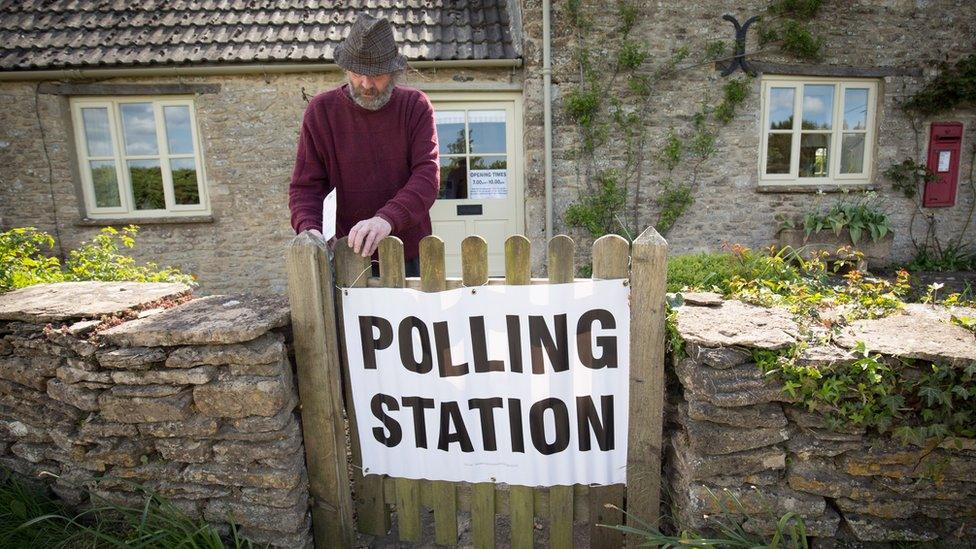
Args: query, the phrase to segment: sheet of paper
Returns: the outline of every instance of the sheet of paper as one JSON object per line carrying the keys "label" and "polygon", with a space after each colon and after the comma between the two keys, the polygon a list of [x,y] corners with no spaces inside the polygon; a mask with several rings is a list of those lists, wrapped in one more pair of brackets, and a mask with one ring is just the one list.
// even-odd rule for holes
{"label": "sheet of paper", "polygon": [[939,151],[938,164],[937,172],[948,172],[950,169],[951,151]]}
{"label": "sheet of paper", "polygon": [[469,194],[468,198],[475,199],[492,199],[507,198],[507,169],[490,169],[486,170],[469,170]]}
{"label": "sheet of paper", "polygon": [[334,188],[326,197],[323,202],[323,213],[322,234],[326,241],[332,238],[336,233],[336,214],[337,210],[336,199],[336,192]]}

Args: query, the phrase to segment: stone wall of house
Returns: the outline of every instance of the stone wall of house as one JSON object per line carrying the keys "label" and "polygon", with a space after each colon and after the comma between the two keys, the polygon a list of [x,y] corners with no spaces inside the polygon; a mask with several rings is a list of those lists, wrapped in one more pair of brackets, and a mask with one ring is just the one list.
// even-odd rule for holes
{"label": "stone wall of house", "polygon": [[[825,414],[795,403],[773,377],[765,375],[753,360],[753,350],[781,350],[795,345],[800,329],[788,313],[705,295],[690,295],[677,311],[677,331],[685,342],[686,357],[672,358],[665,460],[665,493],[670,495],[673,515],[682,526],[697,529],[715,526],[715,519],[738,522],[749,532],[771,532],[781,516],[791,512],[803,517],[809,536],[863,541],[939,541],[947,546],[969,546],[976,533],[971,517],[976,513],[976,439],[947,438],[922,447],[900,444],[888,436],[872,435],[854,426],[830,429]],[[879,320],[857,321],[837,335],[835,344],[804,349],[798,362],[825,371],[854,361],[851,350],[859,341],[888,358],[913,358],[959,368],[976,362],[976,337],[964,328],[948,324],[946,310],[910,305],[905,313]],[[892,367],[908,368],[900,361],[891,360]]]}
{"label": "stone wall of house", "polygon": [[232,523],[254,541],[285,547],[304,547],[310,540],[306,470],[288,342],[288,307],[282,298],[212,296],[188,301],[188,287],[175,284],[85,283],[34,286],[0,296],[0,467],[49,483],[56,494],[79,508],[99,499],[139,507],[145,499],[141,487],[157,492],[194,519],[205,519],[227,533]]}
{"label": "stone wall of house", "polygon": [[[913,203],[892,189],[880,172],[910,156],[924,163],[930,120],[923,121],[917,137],[898,104],[937,72],[936,61],[953,61],[976,50],[976,3],[963,0],[854,0],[825,3],[810,28],[824,39],[823,58],[818,64],[861,67],[909,67],[923,69],[924,77],[893,76],[878,79],[880,96],[872,186],[878,190],[893,221],[895,260],[904,261],[915,255],[909,234]],[[793,216],[818,205],[827,205],[843,196],[758,191],[761,130],[760,78],[749,81],[749,96],[738,109],[735,119],[719,131],[715,155],[703,165],[694,204],[666,236],[673,254],[718,249],[726,242],[756,247],[774,243],[777,228],[776,214]],[[730,52],[734,36],[732,25],[721,18],[731,13],[741,21],[764,12],[770,1],[669,0],[656,2],[630,2],[641,10],[632,37],[651,53],[645,66],[656,71],[679,47],[688,47],[691,55],[681,66],[701,63],[707,42],[722,39]],[[654,160],[670,128],[687,132],[704,99],[712,106],[720,102],[725,79],[707,62],[677,73],[675,77],[658,83],[648,107],[649,142],[642,170],[643,198],[639,206],[640,227],[655,224],[658,209],[654,201],[667,170]],[[580,193],[576,156],[580,132],[564,110],[566,94],[579,86],[580,70],[576,60],[577,40],[567,12],[569,2],[554,2],[553,7],[553,120],[555,231],[579,234],[565,224],[561,216]],[[523,1],[525,75],[526,199],[528,234],[536,240],[544,233],[544,197],[542,91],[542,21],[540,0]],[[587,41],[591,58],[598,67],[613,65],[607,54],[618,50],[620,21],[614,8],[601,1],[582,0],[582,10],[593,22]],[[956,207],[927,210],[938,219],[938,232],[943,235],[958,234],[976,199],[972,187],[960,182]],[[976,136],[976,111],[971,107],[940,115],[933,120],[965,123],[961,179],[969,179]],[[597,168],[621,164],[624,148],[622,139],[613,139],[597,153]],[[764,50],[752,58],[773,62],[803,65],[801,61]],[[633,103],[625,78],[619,77],[611,95],[621,97],[625,105]],[[759,50],[755,25],[748,35],[747,52]],[[687,180],[689,160],[675,173]],[[918,237],[925,225],[917,218],[913,229]],[[976,239],[971,226],[968,241]]]}
{"label": "stone wall of house", "polygon": [[[127,79],[119,78],[104,80],[98,83],[154,83],[219,84],[219,92],[199,94],[194,99],[213,221],[208,223],[154,223],[144,220],[137,223],[142,227],[133,254],[140,260],[175,266],[199,278],[198,294],[237,292],[284,293],[286,284],[283,259],[284,246],[292,235],[287,192],[294,164],[298,131],[306,103],[303,93],[310,97],[343,83],[340,72],[317,73]],[[81,224],[80,180],[77,171],[67,97],[36,93],[38,82],[0,82],[0,195],[0,228],[32,226],[61,236],[66,250],[97,233],[100,227]],[[411,71],[406,85],[455,85],[475,89],[486,83],[506,83],[520,80],[519,72],[507,69]]]}

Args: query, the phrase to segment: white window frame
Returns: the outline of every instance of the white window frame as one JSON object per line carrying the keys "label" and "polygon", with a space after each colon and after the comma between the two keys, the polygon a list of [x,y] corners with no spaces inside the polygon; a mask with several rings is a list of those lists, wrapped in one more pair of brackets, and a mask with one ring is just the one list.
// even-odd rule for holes
{"label": "white window frame", "polygon": [[[813,77],[763,76],[761,102],[761,141],[759,155],[759,180],[763,185],[804,186],[821,187],[835,185],[868,185],[872,182],[874,150],[877,131],[876,117],[879,85],[877,80],[867,79]],[[773,132],[769,127],[771,89],[778,88],[790,87],[794,88],[793,128],[788,132],[792,134],[790,172],[785,174],[766,174],[769,135]],[[832,122],[830,130],[802,130],[802,114],[804,85],[834,85]],[[828,177],[799,177],[801,133],[829,133],[831,137],[828,173]],[[845,91],[849,88],[868,88],[866,130],[843,130],[843,103]],[[865,137],[863,173],[840,174],[842,136],[846,133],[863,133]],[[789,133],[782,131],[774,133]]]}
{"label": "white window frame", "polygon": [[[87,218],[142,219],[201,216],[209,214],[210,210],[205,171],[193,99],[191,96],[167,96],[163,98],[156,96],[120,96],[116,97],[73,97],[70,102],[76,149],[85,207],[85,214]],[[89,156],[82,112],[82,108],[107,108],[113,156],[121,206],[97,207],[89,162],[93,160],[108,160],[108,157]],[[157,155],[129,155],[125,153],[120,112],[121,105],[132,103],[151,103],[156,127]],[[165,209],[139,210],[135,208],[133,192],[126,160],[158,159],[162,172]],[[185,106],[189,108],[190,125],[193,148],[193,154],[170,154],[163,113],[163,108],[169,106]],[[197,176],[197,184],[200,204],[176,205],[170,159],[193,158]]]}

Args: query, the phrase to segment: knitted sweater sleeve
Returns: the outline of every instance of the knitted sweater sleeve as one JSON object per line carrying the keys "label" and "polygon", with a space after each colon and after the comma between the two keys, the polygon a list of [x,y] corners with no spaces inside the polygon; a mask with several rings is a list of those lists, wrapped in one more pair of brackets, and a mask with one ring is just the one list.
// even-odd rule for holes
{"label": "knitted sweater sleeve", "polygon": [[332,189],[327,173],[327,166],[320,154],[314,136],[323,134],[322,118],[316,115],[317,103],[313,101],[307,108],[304,115],[298,141],[296,161],[289,189],[289,206],[291,213],[291,224],[296,233],[312,229],[322,231],[323,200]]}

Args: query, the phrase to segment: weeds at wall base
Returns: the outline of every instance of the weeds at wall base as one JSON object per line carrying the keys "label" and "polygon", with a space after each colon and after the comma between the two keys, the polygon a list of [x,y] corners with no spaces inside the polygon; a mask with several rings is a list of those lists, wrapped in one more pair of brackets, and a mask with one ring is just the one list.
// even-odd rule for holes
{"label": "weeds at wall base", "polygon": [[144,505],[140,508],[130,507],[94,499],[92,507],[76,513],[63,503],[28,485],[8,471],[0,470],[0,547],[129,547],[151,549],[167,549],[175,547],[190,547],[202,549],[249,549],[261,547],[242,537],[232,524],[229,536],[223,537],[213,526],[189,518],[165,500],[147,491]]}

